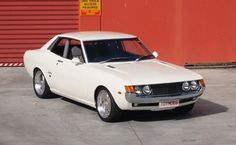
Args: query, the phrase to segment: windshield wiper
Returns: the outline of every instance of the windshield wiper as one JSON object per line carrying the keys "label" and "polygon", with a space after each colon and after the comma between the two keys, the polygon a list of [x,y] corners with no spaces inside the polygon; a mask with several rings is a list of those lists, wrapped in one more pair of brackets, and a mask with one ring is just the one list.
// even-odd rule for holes
{"label": "windshield wiper", "polygon": [[151,53],[150,55],[142,56],[136,59],[135,61],[139,61],[145,59],[152,57],[153,58],[154,57]]}
{"label": "windshield wiper", "polygon": [[120,60],[129,60],[131,58],[127,57],[113,57],[115,58],[111,58],[100,62],[100,64],[104,63],[109,62]]}

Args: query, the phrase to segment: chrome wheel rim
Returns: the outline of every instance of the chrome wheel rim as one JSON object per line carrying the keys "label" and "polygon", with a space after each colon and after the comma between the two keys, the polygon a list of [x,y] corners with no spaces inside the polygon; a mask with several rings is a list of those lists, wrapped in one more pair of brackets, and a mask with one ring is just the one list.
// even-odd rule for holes
{"label": "chrome wheel rim", "polygon": [[98,95],[97,98],[97,108],[98,112],[102,118],[106,118],[110,115],[111,109],[111,102],[110,97],[107,91],[105,90],[101,90]]}
{"label": "chrome wheel rim", "polygon": [[42,95],[44,93],[45,89],[45,78],[42,72],[41,71],[37,71],[34,78],[34,84],[35,92],[36,90],[37,94]]}

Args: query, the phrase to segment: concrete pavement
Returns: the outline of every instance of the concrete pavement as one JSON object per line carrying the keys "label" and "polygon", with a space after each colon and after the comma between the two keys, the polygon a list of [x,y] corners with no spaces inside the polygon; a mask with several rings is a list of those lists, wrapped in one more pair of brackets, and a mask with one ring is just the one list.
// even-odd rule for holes
{"label": "concrete pavement", "polygon": [[127,112],[124,116],[122,121],[117,123],[106,123],[101,121],[94,109],[67,99],[60,97],[49,99],[40,99],[36,97],[33,91],[31,79],[23,68],[0,68],[0,145],[119,145],[124,144],[131,145],[171,145],[175,144],[186,145],[236,145],[236,69],[200,69],[195,71],[201,74],[205,77],[207,88],[205,93],[197,103],[194,109],[188,115],[178,116],[171,114],[168,111],[164,112]]}

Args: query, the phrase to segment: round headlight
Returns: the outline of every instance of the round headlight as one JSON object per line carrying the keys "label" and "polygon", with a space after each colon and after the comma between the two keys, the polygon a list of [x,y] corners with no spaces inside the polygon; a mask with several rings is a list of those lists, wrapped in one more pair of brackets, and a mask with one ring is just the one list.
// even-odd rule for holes
{"label": "round headlight", "polygon": [[135,93],[139,95],[142,95],[142,89],[138,86],[136,86],[135,89]]}
{"label": "round headlight", "polygon": [[197,82],[195,81],[191,81],[190,84],[190,89],[195,91],[196,90],[200,87],[199,86]]}
{"label": "round headlight", "polygon": [[189,91],[190,89],[190,84],[188,82],[184,82],[182,85],[182,89],[185,91]]}
{"label": "round headlight", "polygon": [[151,90],[150,86],[147,85],[143,87],[143,93],[146,95],[150,95],[152,92],[152,88]]}

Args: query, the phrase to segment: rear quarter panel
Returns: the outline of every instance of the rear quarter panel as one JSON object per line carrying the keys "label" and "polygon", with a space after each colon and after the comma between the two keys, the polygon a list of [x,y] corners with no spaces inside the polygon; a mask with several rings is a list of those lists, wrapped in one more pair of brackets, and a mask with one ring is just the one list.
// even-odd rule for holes
{"label": "rear quarter panel", "polygon": [[[50,60],[48,60],[47,50],[37,49],[33,50],[29,50],[25,52],[24,57],[24,64],[27,71],[32,78],[33,78],[33,73],[35,68],[39,68],[43,73],[45,76],[47,80],[49,80],[47,74],[46,76],[47,70],[47,61],[50,62]],[[49,81],[48,83],[50,83]]]}

